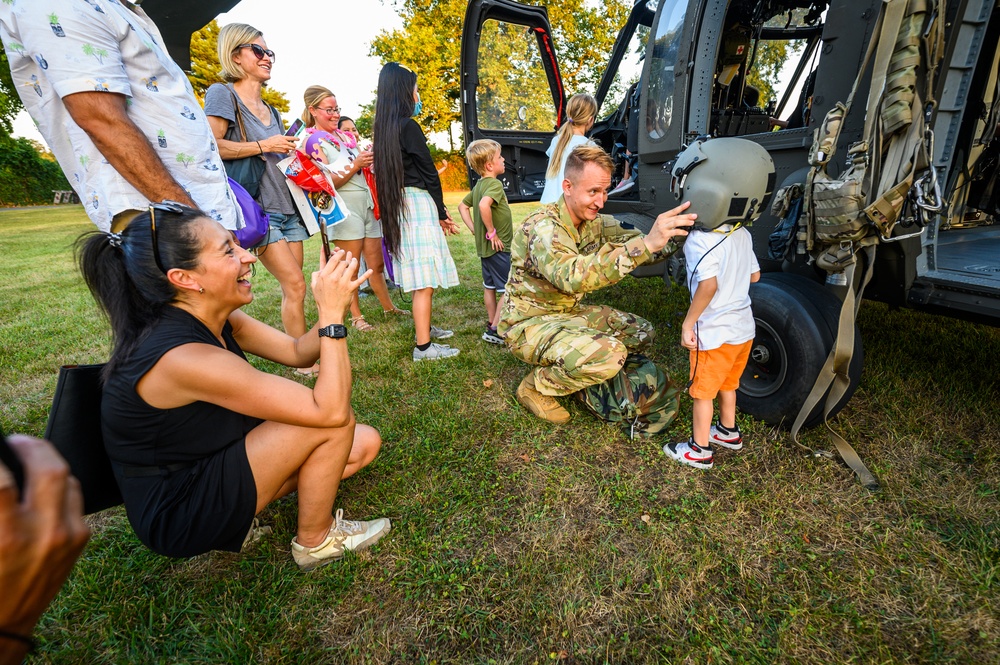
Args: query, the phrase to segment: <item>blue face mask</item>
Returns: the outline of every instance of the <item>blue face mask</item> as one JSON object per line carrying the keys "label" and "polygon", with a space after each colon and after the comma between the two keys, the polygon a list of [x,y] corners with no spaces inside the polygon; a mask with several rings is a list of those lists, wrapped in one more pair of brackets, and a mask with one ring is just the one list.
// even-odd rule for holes
{"label": "blue face mask", "polygon": [[412,116],[415,117],[419,116],[422,110],[422,100],[418,99],[414,107],[413,111]]}

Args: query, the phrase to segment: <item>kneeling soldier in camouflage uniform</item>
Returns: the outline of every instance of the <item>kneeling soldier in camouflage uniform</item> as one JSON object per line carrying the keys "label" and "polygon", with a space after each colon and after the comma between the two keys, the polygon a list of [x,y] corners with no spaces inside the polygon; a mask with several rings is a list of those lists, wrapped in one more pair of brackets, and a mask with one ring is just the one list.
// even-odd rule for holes
{"label": "kneeling soldier in camouflage uniform", "polygon": [[601,214],[610,187],[613,164],[607,153],[597,146],[578,146],[567,159],[562,199],[542,207],[514,229],[510,276],[506,286],[508,298],[497,329],[514,355],[534,367],[517,388],[517,400],[539,418],[558,423],[569,421],[569,413],[553,396],[567,395],[616,376],[630,351],[639,351],[653,340],[652,324],[636,316],[607,307],[579,305],[584,294],[617,282],[658,253],[670,254],[677,249],[671,238],[688,234],[681,228],[693,224],[696,214],[682,214],[688,203],[658,216],[648,235],[623,229],[613,217]]}

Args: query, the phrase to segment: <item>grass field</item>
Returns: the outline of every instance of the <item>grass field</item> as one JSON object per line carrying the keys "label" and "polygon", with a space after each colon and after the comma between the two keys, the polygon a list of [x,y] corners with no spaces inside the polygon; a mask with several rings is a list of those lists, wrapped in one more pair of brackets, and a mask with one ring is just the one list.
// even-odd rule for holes
{"label": "grass field", "polygon": [[[375,464],[342,485],[338,503],[349,517],[389,516],[394,530],[373,549],[307,575],[298,571],[288,553],[296,513],[293,499],[276,503],[261,516],[275,531],[244,554],[213,553],[187,560],[161,558],[140,545],[120,508],[92,517],[93,540],[37,631],[38,663],[995,663],[1000,659],[999,524],[1000,330],[867,303],[860,314],[868,364],[856,397],[835,422],[884,484],[880,493],[868,493],[841,462],[804,457],[776,430],[740,416],[747,448],[716,454],[716,469],[704,473],[669,462],[659,449],[665,441],[633,442],[570,404],[574,417],[567,426],[553,426],[528,416],[512,396],[525,368],[503,350],[480,341],[483,316],[478,262],[470,235],[449,239],[463,285],[435,296],[435,323],[455,330],[459,357],[436,363],[411,363],[412,326],[383,320],[372,297],[361,304],[377,332],[349,336],[355,378],[353,402],[359,420],[377,426],[386,442]],[[102,362],[108,353],[108,334],[71,260],[71,241],[92,227],[79,207],[0,211],[0,419],[3,430],[41,435],[60,363]],[[673,377],[687,374],[687,360],[677,341],[688,294],[659,280],[627,280],[590,298],[653,320],[660,334],[652,355]],[[273,324],[279,323],[277,283],[259,268],[249,313]],[[672,436],[681,439],[690,425],[690,402],[685,396]],[[289,370],[255,360],[256,366],[297,380]],[[804,439],[821,447],[825,437],[813,430]]]}

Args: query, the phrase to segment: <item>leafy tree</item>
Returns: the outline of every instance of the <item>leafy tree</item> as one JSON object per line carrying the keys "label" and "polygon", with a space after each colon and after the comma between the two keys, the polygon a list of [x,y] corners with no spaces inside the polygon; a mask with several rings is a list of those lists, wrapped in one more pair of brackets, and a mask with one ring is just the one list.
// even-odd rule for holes
{"label": "leafy tree", "polygon": [[748,84],[752,85],[760,91],[760,106],[766,106],[769,100],[776,99],[780,71],[789,57],[801,50],[802,46],[801,42],[782,40],[768,40],[758,42],[757,51],[754,66],[749,72],[747,79]]}
{"label": "leafy tree", "polygon": [[[467,0],[398,0],[398,11],[404,22],[403,29],[381,32],[372,42],[371,53],[385,62],[397,61],[418,73],[423,112],[419,120],[428,131],[449,131],[452,123],[460,120],[459,95],[460,38]],[[586,0],[551,0],[546,3],[554,32],[553,39],[567,92],[595,91],[618,30],[627,16],[632,3],[627,0],[608,0],[592,7]],[[498,87],[489,91],[490,105],[498,115],[503,110],[505,123],[513,128],[516,124],[535,126],[545,120],[536,116],[543,112],[533,101],[543,101],[544,78],[535,82],[530,91],[516,90],[518,77],[522,83],[529,81],[527,71],[538,66],[537,51],[530,55],[524,33],[513,26],[495,28],[494,42],[487,45],[493,58],[482,64]],[[523,106],[528,119],[518,119],[518,112]],[[502,70],[505,66],[511,71],[505,76]]]}
{"label": "leafy tree", "polygon": [[1,41],[0,43],[0,137],[9,137],[13,129],[12,124],[13,120],[22,108],[21,101],[11,76],[11,72],[7,54]]}
{"label": "leafy tree", "polygon": [[70,186],[58,164],[42,157],[30,140],[23,138],[0,137],[0,206],[51,203],[53,190],[69,190]]}
{"label": "leafy tree", "polygon": [[[217,50],[219,27],[217,21],[213,20],[202,29],[192,34],[190,45],[192,68],[188,75],[189,80],[199,101],[204,103],[204,96],[207,90],[213,83],[224,83],[220,73],[221,68],[218,57]],[[262,96],[264,101],[284,113],[289,111],[290,105],[285,94],[268,86],[263,89]]]}

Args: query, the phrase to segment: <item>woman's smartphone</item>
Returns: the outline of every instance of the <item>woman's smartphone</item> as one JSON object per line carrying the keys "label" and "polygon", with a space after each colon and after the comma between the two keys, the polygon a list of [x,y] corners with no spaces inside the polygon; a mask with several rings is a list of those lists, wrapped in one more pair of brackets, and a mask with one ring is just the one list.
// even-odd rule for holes
{"label": "woman's smartphone", "polygon": [[23,466],[20,459],[8,443],[5,435],[0,430],[0,462],[9,469],[14,477],[17,488],[17,494],[19,501],[22,495],[24,486],[24,475]]}
{"label": "woman's smartphone", "polygon": [[301,119],[295,119],[291,124],[288,129],[285,133],[286,136],[296,136],[302,127],[304,123]]}

